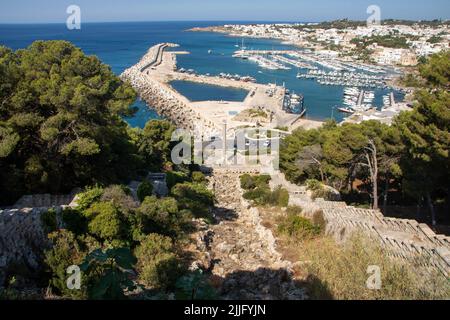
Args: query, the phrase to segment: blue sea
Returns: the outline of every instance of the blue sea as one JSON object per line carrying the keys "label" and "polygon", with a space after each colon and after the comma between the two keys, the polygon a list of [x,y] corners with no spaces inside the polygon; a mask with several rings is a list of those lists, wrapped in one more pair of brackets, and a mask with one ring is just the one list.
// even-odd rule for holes
{"label": "blue sea", "polygon": [[[145,54],[149,47],[162,42],[171,42],[181,45],[176,49],[191,52],[187,55],[179,55],[177,59],[179,68],[194,69],[197,73],[216,75],[222,72],[227,73],[253,76],[260,83],[271,83],[284,84],[290,90],[304,95],[308,118],[322,120],[333,117],[338,120],[342,120],[342,115],[332,112],[333,107],[342,103],[343,93],[343,87],[337,86],[322,86],[314,81],[296,78],[297,70],[268,70],[262,69],[252,62],[233,58],[232,54],[237,50],[236,45],[241,45],[241,39],[235,38],[222,34],[206,32],[186,32],[190,28],[224,24],[228,22],[204,22],[138,22],[116,23],[84,23],[81,30],[68,30],[64,24],[48,24],[0,25],[0,44],[15,49],[25,48],[36,40],[66,40],[71,42],[82,49],[86,54],[98,56],[103,62],[111,66],[112,70],[118,75],[127,68],[133,65]],[[242,92],[231,90],[221,90],[213,86],[201,86],[189,84],[176,84],[178,90],[191,100],[196,101],[206,99],[218,93],[223,100],[237,100],[241,99]],[[135,116],[127,120],[131,126],[143,127],[149,119],[158,118],[157,113],[142,101],[137,101],[136,105],[139,109]],[[261,50],[267,49],[290,50],[295,48],[274,40],[245,38],[245,46],[250,49]],[[390,92],[385,90],[376,90],[375,105],[382,105],[382,95]]]}

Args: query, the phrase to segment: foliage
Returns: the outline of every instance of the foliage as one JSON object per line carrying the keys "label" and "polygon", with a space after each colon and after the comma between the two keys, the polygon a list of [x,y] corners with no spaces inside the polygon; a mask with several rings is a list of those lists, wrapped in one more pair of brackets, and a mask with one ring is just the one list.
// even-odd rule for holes
{"label": "foliage", "polygon": [[428,81],[431,86],[446,88],[448,88],[450,83],[450,50],[447,50],[440,53],[430,56],[426,62],[426,63],[420,65],[419,69],[422,76]]}
{"label": "foliage", "polygon": [[69,290],[66,283],[68,275],[66,271],[69,266],[78,264],[81,262],[85,255],[80,245],[76,239],[74,234],[66,230],[60,230],[49,235],[50,240],[53,242],[53,247],[45,252],[45,263],[52,275],[49,283],[51,287],[55,288],[58,292],[64,296],[72,298],[86,298],[86,289],[85,285],[86,281],[82,281],[82,286],[81,290]]}
{"label": "foliage", "polygon": [[137,269],[139,272],[139,280],[148,287],[165,290],[173,287],[177,278],[181,275],[182,269],[179,260],[174,252],[174,247],[170,238],[156,234],[150,234],[145,237],[135,251],[136,256],[138,261],[137,265]]}
{"label": "foliage", "polygon": [[140,165],[137,148],[132,144],[127,132],[127,125],[120,117],[131,114],[130,104],[134,101],[136,95],[131,86],[123,83],[108,67],[100,62],[97,57],[84,55],[80,49],[65,41],[36,41],[28,48],[14,52],[4,47],[0,47],[0,134],[2,138],[0,146],[0,193],[4,195],[0,201],[7,203],[12,202],[23,193],[53,193],[70,191],[74,187],[100,182],[110,183],[132,176],[135,169]]}
{"label": "foliage", "polygon": [[192,182],[197,183],[206,183],[207,181],[205,175],[201,172],[197,171],[193,171],[191,176]]}
{"label": "foliage", "polygon": [[85,191],[77,195],[78,199],[77,200],[77,205],[78,209],[83,210],[87,209],[88,208],[95,202],[99,200],[103,194],[103,188],[97,185],[90,187],[86,187]]}
{"label": "foliage", "polygon": [[66,229],[78,236],[87,233],[88,228],[87,225],[87,219],[79,209],[78,209],[67,208],[62,211],[61,217]]}
{"label": "foliage", "polygon": [[173,187],[170,193],[177,199],[180,209],[185,209],[190,211],[195,217],[200,218],[210,218],[210,209],[214,204],[214,195],[204,184],[185,182],[184,183],[178,184]]}
{"label": "foliage", "polygon": [[109,202],[116,206],[120,211],[128,216],[132,214],[132,211],[138,207],[138,203],[134,200],[128,187],[125,187],[121,185],[113,185],[104,189],[103,193],[100,199],[101,202]]}
{"label": "foliage", "polygon": [[136,225],[140,234],[158,233],[164,235],[175,237],[179,236],[189,223],[189,220],[191,216],[189,212],[185,210],[180,210],[179,205],[174,198],[167,198],[159,199],[154,196],[145,198],[138,211]]}
{"label": "foliage", "polygon": [[178,279],[176,283],[176,299],[181,300],[212,300],[217,299],[218,295],[214,288],[212,287],[203,274],[201,270],[197,270]]}
{"label": "foliage", "polygon": [[245,174],[241,176],[240,175],[241,188],[245,190],[249,190],[253,189],[257,187],[262,187],[267,186],[271,179],[270,175],[253,175]]}
{"label": "foliage", "polygon": [[305,239],[315,237],[321,233],[321,226],[315,224],[308,219],[301,216],[295,213],[288,213],[287,216],[283,217],[278,226],[278,232],[282,234],[288,235],[289,237],[293,237],[297,239]]}
{"label": "foliage", "polygon": [[148,166],[149,165],[151,170],[156,171],[161,171],[165,166],[170,164],[171,154],[173,143],[171,142],[172,134],[175,130],[175,128],[168,120],[150,120],[141,132],[138,141],[138,147],[140,153],[144,158]]}
{"label": "foliage", "polygon": [[124,221],[119,210],[111,202],[99,202],[94,204],[89,208],[83,212],[88,220],[88,229],[91,234],[104,241],[122,240],[126,240],[126,229]]}
{"label": "foliage", "polygon": [[278,185],[270,195],[269,199],[268,200],[269,204],[275,205],[281,207],[287,207],[289,203],[289,192],[285,189]]}
{"label": "foliage", "polygon": [[420,77],[420,76],[410,73],[408,73],[400,78],[400,79],[402,85],[407,87],[414,88],[422,87],[424,84]]}
{"label": "foliage", "polygon": [[166,173],[166,182],[169,189],[170,190],[177,184],[187,182],[189,181],[189,178],[187,174],[183,172],[175,171],[170,171]]}
{"label": "foliage", "polygon": [[153,191],[153,186],[150,182],[146,181],[144,181],[140,184],[139,185],[137,191],[137,196],[140,202],[143,202],[145,198],[152,195]]}
{"label": "foliage", "polygon": [[284,189],[280,186],[276,187],[272,192],[269,185],[271,179],[270,175],[260,175],[254,176],[245,174],[240,176],[241,188],[246,190],[243,195],[245,199],[254,201],[255,204],[260,205],[269,205],[283,207],[287,207],[289,202],[289,195],[288,191]]}
{"label": "foliage", "polygon": [[88,294],[90,299],[101,300],[105,299],[112,300],[126,299],[126,293],[134,290],[138,287],[131,279],[134,266],[137,262],[131,251],[127,248],[116,248],[103,251],[100,249],[95,250],[87,255],[80,267],[81,271],[89,277],[95,277],[95,281],[90,284],[88,288]]}
{"label": "foliage", "polygon": [[409,45],[406,37],[402,36],[387,35],[383,36],[376,36],[360,38],[355,38],[351,40],[351,42],[361,47],[365,48],[373,44],[377,44],[379,46],[390,48],[404,49],[408,49]]}
{"label": "foliage", "polygon": [[41,220],[44,227],[47,233],[55,232],[57,229],[57,212],[53,209],[49,209],[41,215]]}

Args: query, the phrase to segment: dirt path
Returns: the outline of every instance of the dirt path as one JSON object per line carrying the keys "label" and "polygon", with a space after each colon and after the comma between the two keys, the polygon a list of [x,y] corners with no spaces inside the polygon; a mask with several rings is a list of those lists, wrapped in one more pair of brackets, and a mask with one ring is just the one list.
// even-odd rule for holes
{"label": "dirt path", "polygon": [[304,290],[291,279],[291,262],[283,261],[281,256],[276,250],[275,240],[270,230],[262,226],[258,210],[250,207],[246,201],[242,199],[239,183],[239,175],[222,173],[212,177],[210,183],[216,194],[217,204],[214,213],[217,223],[202,232],[203,247],[206,251],[210,261],[210,269],[214,278],[220,279],[220,295],[226,299],[253,299],[257,300],[270,299],[305,299]]}

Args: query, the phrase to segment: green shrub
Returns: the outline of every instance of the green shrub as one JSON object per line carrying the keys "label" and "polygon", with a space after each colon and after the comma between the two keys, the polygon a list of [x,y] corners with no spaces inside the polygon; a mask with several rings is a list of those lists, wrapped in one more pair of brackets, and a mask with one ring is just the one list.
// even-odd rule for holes
{"label": "green shrub", "polygon": [[49,233],[53,232],[57,230],[57,214],[55,210],[53,209],[49,209],[49,210],[41,214],[41,221],[46,232]]}
{"label": "green shrub", "polygon": [[171,194],[177,199],[180,209],[185,209],[191,211],[194,216],[198,218],[210,218],[210,209],[214,204],[214,196],[212,192],[208,190],[206,186],[202,184],[185,182],[186,183],[178,184],[172,188]]}
{"label": "green shrub", "polygon": [[255,187],[257,188],[248,191],[243,194],[243,196],[245,199],[254,201],[256,205],[264,205],[268,203],[268,199],[269,199],[271,195],[271,191],[270,188],[266,187]]}
{"label": "green shrub", "polygon": [[85,282],[83,279],[81,290],[69,290],[67,287],[67,268],[72,265],[80,264],[85,255],[76,239],[74,234],[66,230],[60,230],[49,235],[50,240],[53,242],[53,247],[49,250],[45,251],[45,263],[51,274],[51,278],[49,282],[50,286],[57,290],[57,293],[62,295],[65,297],[82,299],[86,297],[86,291]]}
{"label": "green shrub", "polygon": [[137,286],[130,276],[134,270],[134,266],[137,262],[130,249],[117,247],[119,248],[108,249],[104,251],[100,249],[95,250],[85,257],[82,264],[79,266],[81,270],[90,280],[87,286],[88,297],[92,300],[121,300],[127,298],[126,293],[135,290]]}
{"label": "green shrub", "polygon": [[182,267],[174,251],[174,247],[170,238],[156,234],[151,234],[146,237],[136,249],[135,252],[138,262],[137,267],[139,274],[139,280],[148,287],[161,289],[165,290],[173,287],[177,279],[182,273]]}
{"label": "green shrub", "polygon": [[303,210],[304,209],[299,206],[291,206],[287,207],[286,213],[289,215],[290,214],[301,215],[303,211]]}
{"label": "green shrub", "polygon": [[268,185],[271,180],[271,176],[269,175],[260,175],[255,177],[255,181],[257,186],[264,186]]}
{"label": "green shrub", "polygon": [[201,270],[196,271],[188,274],[178,279],[176,283],[176,287],[175,296],[177,300],[218,300],[218,295],[216,291]]}
{"label": "green shrub", "polygon": [[278,186],[273,192],[272,191],[268,200],[269,204],[281,207],[287,207],[289,203],[289,192],[285,189],[284,189],[280,186]]}
{"label": "green shrub", "polygon": [[268,185],[262,184],[253,189],[246,191],[243,195],[244,199],[251,200],[257,205],[269,205],[283,207],[287,207],[289,202],[289,195],[288,191],[280,186],[271,191]]}
{"label": "green shrub", "polygon": [[255,188],[256,186],[255,180],[252,176],[248,174],[243,174],[245,175],[240,176],[240,180],[241,188],[245,190],[250,190]]}
{"label": "green shrub", "polygon": [[70,208],[69,208],[62,210],[62,219],[64,224],[66,228],[67,229],[77,235],[81,235],[87,232],[87,220],[85,216],[79,210]]}
{"label": "green shrub", "polygon": [[240,175],[240,180],[241,188],[245,190],[252,190],[258,187],[263,188],[268,187],[269,183],[271,179],[270,175],[253,175],[245,174],[241,176]]}
{"label": "green shrub", "polygon": [[198,171],[194,171],[191,176],[192,180],[192,182],[197,183],[206,183],[207,181],[205,176],[202,172]]}
{"label": "green shrub", "polygon": [[82,193],[78,194],[78,198],[77,202],[79,210],[84,210],[90,207],[94,202],[99,201],[103,193],[103,188],[97,185],[92,187],[87,187],[85,191]]}
{"label": "green shrub", "polygon": [[189,181],[189,178],[187,174],[182,172],[175,171],[171,171],[166,173],[166,182],[169,190],[171,190],[176,184],[183,183]]}
{"label": "green shrub", "polygon": [[137,196],[140,202],[143,202],[145,198],[152,195],[153,191],[153,186],[150,182],[146,181],[144,181],[140,184],[139,185],[137,191]]}
{"label": "green shrub", "polygon": [[129,213],[138,207],[138,203],[135,201],[131,195],[131,191],[126,187],[119,185],[114,185],[108,187],[104,189],[103,193],[100,199],[101,202],[110,202],[120,209],[124,213]]}
{"label": "green shrub", "polygon": [[109,241],[117,239],[118,240],[123,239],[125,231],[124,222],[121,218],[121,214],[117,208],[111,203],[105,202],[100,202],[92,205],[89,209],[84,212],[89,221],[88,225],[88,229],[90,233],[103,240],[109,240]]}
{"label": "green shrub", "polygon": [[173,237],[179,236],[189,223],[191,216],[189,211],[179,209],[177,201],[173,198],[167,198],[159,199],[154,196],[150,197],[147,197],[141,205],[137,213],[136,219],[134,223],[134,233],[135,237],[140,234],[141,235],[152,233],[158,233]]}
{"label": "green shrub", "polygon": [[305,182],[308,190],[313,191],[315,191],[323,189],[323,186],[321,182],[315,179],[310,179]]}
{"label": "green shrub", "polygon": [[320,234],[321,230],[320,226],[314,224],[308,219],[295,214],[289,214],[281,220],[278,226],[278,232],[298,239],[312,238]]}

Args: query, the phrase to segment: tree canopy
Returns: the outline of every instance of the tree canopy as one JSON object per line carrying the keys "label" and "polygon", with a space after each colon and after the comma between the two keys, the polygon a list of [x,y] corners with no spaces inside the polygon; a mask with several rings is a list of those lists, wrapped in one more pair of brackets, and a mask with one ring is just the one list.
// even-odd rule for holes
{"label": "tree canopy", "polygon": [[0,164],[1,172],[0,193],[7,198],[14,198],[24,192],[56,192],[92,182],[113,182],[125,177],[138,165],[137,148],[130,142],[127,125],[120,117],[129,115],[133,112],[129,107],[137,96],[131,86],[122,82],[112,71],[95,56],[86,56],[80,49],[65,41],[36,41],[27,49],[15,51],[0,46]]}
{"label": "tree canopy", "polygon": [[309,130],[298,129],[282,142],[280,156],[280,164],[288,179],[296,183],[303,183],[310,179],[317,179],[345,193],[355,191],[354,184],[358,180],[358,191],[366,191],[370,195],[373,207],[378,207],[378,199],[383,193],[385,205],[389,188],[394,184],[397,190],[401,192],[406,202],[414,205],[426,199],[435,222],[433,205],[436,201],[449,203],[449,182],[450,112],[449,75],[450,71],[449,58],[450,51],[430,56],[419,68],[421,78],[422,88],[416,91],[416,102],[412,111],[400,113],[391,127],[376,121],[366,121],[359,124],[348,124],[338,125],[333,122],[329,122],[319,129]]}

